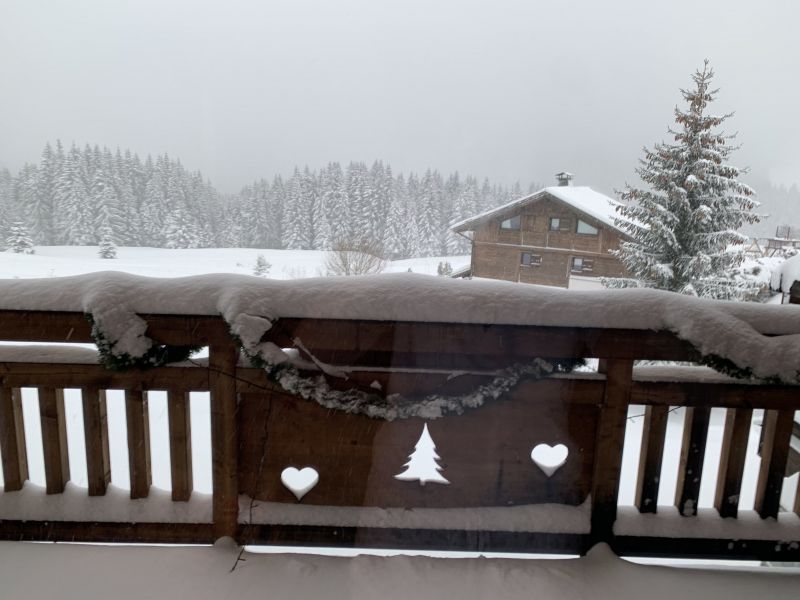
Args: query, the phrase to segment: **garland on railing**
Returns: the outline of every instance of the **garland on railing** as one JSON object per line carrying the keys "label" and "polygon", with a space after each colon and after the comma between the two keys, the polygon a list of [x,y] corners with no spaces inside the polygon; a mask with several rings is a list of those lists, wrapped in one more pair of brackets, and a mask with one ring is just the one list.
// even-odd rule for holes
{"label": "garland on railing", "polygon": [[186,360],[194,353],[200,350],[201,346],[174,346],[155,344],[150,339],[150,345],[144,354],[138,356],[125,352],[120,351],[118,347],[118,340],[111,339],[102,331],[97,322],[91,314],[86,314],[87,320],[92,324],[92,337],[97,347],[100,361],[107,369],[115,371],[124,371],[134,369],[142,370],[165,365],[169,363],[180,362]]}

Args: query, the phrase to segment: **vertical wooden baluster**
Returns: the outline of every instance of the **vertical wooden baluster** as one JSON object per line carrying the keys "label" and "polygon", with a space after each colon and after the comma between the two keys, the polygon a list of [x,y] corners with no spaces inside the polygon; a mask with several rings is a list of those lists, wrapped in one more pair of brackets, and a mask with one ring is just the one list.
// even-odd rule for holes
{"label": "vertical wooden baluster", "polygon": [[100,496],[105,495],[111,476],[109,453],[109,443],[107,419],[107,412],[106,391],[95,388],[86,388],[81,390],[82,399],[87,472],[88,492],[89,496]]}
{"label": "vertical wooden baluster", "polygon": [[681,515],[688,516],[696,515],[704,461],[705,450],[707,441],[710,412],[710,406],[697,406],[686,409],[683,437],[676,489],[675,503]]}
{"label": "vertical wooden baluster", "polygon": [[238,524],[238,477],[237,456],[238,448],[236,410],[237,405],[235,375],[239,349],[231,342],[229,343],[214,345],[209,348],[209,376],[211,404],[211,418],[214,534],[216,538],[236,535]]}
{"label": "vertical wooden baluster", "polygon": [[762,518],[772,517],[777,518],[780,506],[780,498],[785,475],[794,418],[794,410],[782,409],[784,410],[765,410],[763,425],[764,429],[761,451],[761,460],[754,508]]}
{"label": "vertical wooden baluster", "polygon": [[603,404],[598,425],[592,486],[592,541],[608,541],[613,535],[613,525],[616,518],[620,473],[627,415],[632,384],[632,373],[633,361],[624,359],[609,359],[603,363],[606,374],[606,383]]}
{"label": "vertical wooden baluster", "polygon": [[752,418],[752,409],[745,408],[727,409],[723,432],[721,453],[714,506],[722,517],[737,517],[749,434]]}
{"label": "vertical wooden baluster", "polygon": [[167,400],[168,404],[169,430],[171,470],[172,499],[176,501],[188,501],[191,495],[193,487],[191,441],[190,402],[190,392],[175,392],[169,391]]}
{"label": "vertical wooden baluster", "polygon": [[148,407],[147,393],[139,390],[125,390],[125,396],[130,480],[130,497],[134,499],[147,497],[152,482],[150,449]]}
{"label": "vertical wooden baluster", "polygon": [[58,494],[63,492],[70,477],[63,390],[50,388],[38,388],[39,407],[42,433],[43,453],[47,494]]}
{"label": "vertical wooden baluster", "polygon": [[21,392],[19,388],[0,387],[0,455],[2,455],[2,464],[4,480],[4,490],[8,492],[20,490],[29,476],[28,469],[23,416],[21,398]]}
{"label": "vertical wooden baluster", "polygon": [[668,418],[668,406],[646,406],[645,411],[635,501],[637,507],[641,513],[657,513],[657,505],[665,437]]}

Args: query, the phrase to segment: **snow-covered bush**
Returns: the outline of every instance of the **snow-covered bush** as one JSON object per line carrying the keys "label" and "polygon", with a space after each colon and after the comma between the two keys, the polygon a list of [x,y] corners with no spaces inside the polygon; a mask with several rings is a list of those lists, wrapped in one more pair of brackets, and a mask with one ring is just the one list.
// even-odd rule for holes
{"label": "snow-covered bush", "polygon": [[35,253],[33,242],[29,236],[27,228],[20,222],[15,222],[11,227],[8,237],[5,244],[15,253],[31,254]]}
{"label": "snow-covered bush", "polygon": [[265,258],[263,254],[258,254],[253,271],[253,275],[261,277],[266,277],[268,274],[272,266]]}
{"label": "snow-covered bush", "polygon": [[114,243],[110,231],[105,231],[101,238],[98,251],[99,256],[104,259],[113,259],[117,258],[117,247]]}

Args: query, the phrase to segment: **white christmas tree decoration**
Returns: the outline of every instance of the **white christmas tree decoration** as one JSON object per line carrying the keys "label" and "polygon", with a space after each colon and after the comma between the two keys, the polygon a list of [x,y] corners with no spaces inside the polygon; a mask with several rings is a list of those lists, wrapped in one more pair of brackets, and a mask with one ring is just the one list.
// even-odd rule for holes
{"label": "white christmas tree decoration", "polygon": [[425,424],[421,435],[415,446],[414,452],[409,457],[409,461],[405,464],[406,470],[399,474],[395,475],[395,479],[406,481],[414,481],[418,480],[423,487],[427,482],[445,484],[451,483],[440,474],[442,468],[435,462],[441,458],[436,452],[436,447],[428,431],[427,424]]}

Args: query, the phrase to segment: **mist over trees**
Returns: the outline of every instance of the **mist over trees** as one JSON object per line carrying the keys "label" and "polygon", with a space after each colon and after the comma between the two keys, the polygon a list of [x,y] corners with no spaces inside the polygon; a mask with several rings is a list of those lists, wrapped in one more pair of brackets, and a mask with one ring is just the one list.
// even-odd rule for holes
{"label": "mist over trees", "polygon": [[200,173],[187,171],[179,161],[163,155],[143,160],[130,152],[89,146],[65,148],[58,142],[45,146],[38,164],[27,164],[16,176],[0,169],[0,241],[8,238],[12,223],[22,223],[36,245],[98,245],[101,241],[119,246],[146,246],[176,248],[217,247],[242,247],[327,250],[344,240],[369,242],[381,248],[385,257],[398,258],[469,253],[469,241],[448,231],[449,224],[494,207],[538,188],[534,184],[524,191],[519,184],[509,188],[455,173],[445,177],[430,168],[422,174],[394,174],[390,164],[353,162],[344,167],[334,162],[319,170],[297,169],[286,179],[279,175],[270,180],[263,179],[243,188],[239,194],[225,196],[218,193]]}

